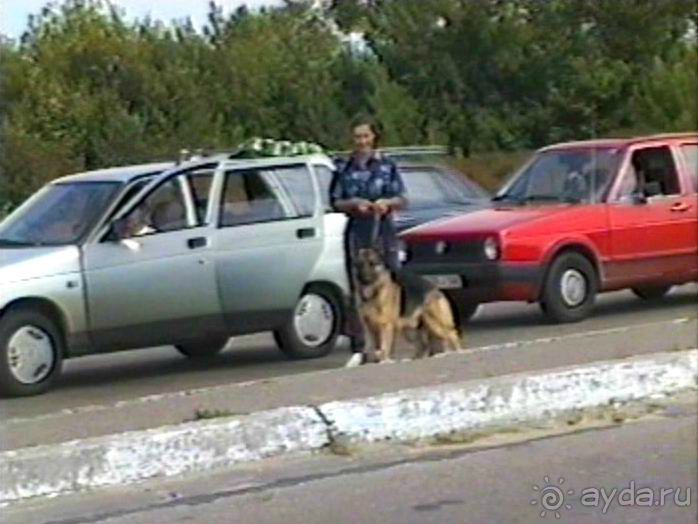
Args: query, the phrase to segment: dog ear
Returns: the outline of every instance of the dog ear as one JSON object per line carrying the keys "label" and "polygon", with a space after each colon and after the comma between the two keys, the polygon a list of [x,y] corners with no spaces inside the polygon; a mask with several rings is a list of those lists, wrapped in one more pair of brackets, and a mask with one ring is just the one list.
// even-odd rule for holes
{"label": "dog ear", "polygon": [[380,250],[378,249],[371,249],[371,259],[372,263],[377,264],[381,264],[382,266],[383,262],[384,264],[383,257]]}

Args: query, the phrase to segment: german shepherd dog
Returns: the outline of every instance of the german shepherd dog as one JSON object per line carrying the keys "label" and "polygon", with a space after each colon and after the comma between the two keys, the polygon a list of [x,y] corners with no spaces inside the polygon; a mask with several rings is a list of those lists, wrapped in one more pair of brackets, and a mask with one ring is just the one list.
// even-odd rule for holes
{"label": "german shepherd dog", "polygon": [[381,255],[376,249],[367,248],[359,250],[356,260],[356,268],[357,291],[359,295],[359,314],[374,345],[377,361],[383,362],[392,360],[395,343],[399,335],[403,334],[406,340],[416,347],[416,358],[423,358],[447,351],[456,351],[460,349],[460,339],[451,305],[445,295],[428,281],[418,275],[404,271],[394,274],[387,268]]}

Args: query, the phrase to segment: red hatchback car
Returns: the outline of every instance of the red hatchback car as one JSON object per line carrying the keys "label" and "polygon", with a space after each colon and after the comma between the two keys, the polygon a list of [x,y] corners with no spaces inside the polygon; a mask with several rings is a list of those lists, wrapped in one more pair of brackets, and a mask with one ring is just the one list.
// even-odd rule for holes
{"label": "red hatchback car", "polygon": [[538,302],[547,316],[555,322],[579,321],[591,313],[597,293],[630,288],[642,299],[657,299],[667,293],[672,286],[698,280],[698,134],[690,133],[626,139],[598,140],[561,144],[541,149],[495,197],[495,208],[430,223],[404,232],[404,258],[408,267],[429,278],[448,294],[463,321],[471,317],[480,303],[498,301],[519,301]]}

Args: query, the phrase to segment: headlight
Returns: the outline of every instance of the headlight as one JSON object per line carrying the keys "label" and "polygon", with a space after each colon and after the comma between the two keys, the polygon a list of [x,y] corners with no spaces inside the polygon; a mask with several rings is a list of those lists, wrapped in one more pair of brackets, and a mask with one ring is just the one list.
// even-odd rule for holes
{"label": "headlight", "polygon": [[437,242],[435,246],[435,250],[438,255],[442,255],[446,254],[450,247],[448,243],[444,241],[439,241],[441,242]]}
{"label": "headlight", "polygon": [[398,242],[398,258],[401,263],[406,263],[409,259],[409,249],[407,244],[404,241],[400,240]]}
{"label": "headlight", "polygon": [[485,240],[484,245],[484,252],[485,256],[488,260],[493,261],[499,259],[501,253],[500,250],[500,246],[497,238],[494,237],[490,237]]}

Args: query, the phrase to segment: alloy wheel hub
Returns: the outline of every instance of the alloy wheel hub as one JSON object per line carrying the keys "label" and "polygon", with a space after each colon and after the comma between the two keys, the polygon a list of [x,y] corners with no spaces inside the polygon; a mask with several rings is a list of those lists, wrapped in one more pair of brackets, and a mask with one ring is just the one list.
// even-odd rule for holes
{"label": "alloy wheel hub", "polygon": [[568,307],[578,307],[586,300],[587,294],[587,281],[584,275],[579,271],[575,269],[569,269],[564,272],[561,281],[561,292],[563,300]]}
{"label": "alloy wheel hub", "polygon": [[329,339],[333,331],[335,320],[335,314],[331,304],[324,297],[314,294],[309,294],[302,297],[296,308],[294,315],[294,326],[297,334],[304,344],[313,347],[318,347],[326,343]]}
{"label": "alloy wheel hub", "polygon": [[9,341],[7,354],[11,373],[20,383],[28,385],[39,383],[50,374],[55,362],[55,350],[54,345],[49,335],[41,329],[33,326],[25,326],[16,331]]}

